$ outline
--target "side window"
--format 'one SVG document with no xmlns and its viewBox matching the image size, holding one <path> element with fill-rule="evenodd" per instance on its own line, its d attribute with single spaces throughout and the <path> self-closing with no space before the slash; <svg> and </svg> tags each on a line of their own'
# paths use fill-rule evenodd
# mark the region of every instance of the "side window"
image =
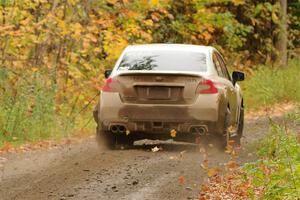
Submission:
<svg viewBox="0 0 300 200">
<path fill-rule="evenodd" d="M 223 73 L 225 78 L 229 80 L 231 80 L 231 78 L 229 74 L 225 63 L 222 57 L 218 54 L 217 53 L 217 58 L 219 61 L 221 68 L 221 69 Z"/>
<path fill-rule="evenodd" d="M 217 58 L 216 54 L 214 52 L 213 54 L 213 61 L 218 74 L 220 77 L 224 77 L 223 71 L 222 71 L 220 62 L 219 61 Z"/>
</svg>

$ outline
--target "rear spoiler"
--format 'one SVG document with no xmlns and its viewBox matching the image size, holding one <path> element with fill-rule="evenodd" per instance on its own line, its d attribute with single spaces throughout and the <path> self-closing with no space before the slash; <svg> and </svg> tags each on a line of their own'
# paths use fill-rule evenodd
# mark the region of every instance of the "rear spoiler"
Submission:
<svg viewBox="0 0 300 200">
<path fill-rule="evenodd" d="M 181 71 L 175 72 L 177 71 L 153 71 L 137 70 L 134 70 L 130 71 L 117 71 L 113 74 L 116 76 L 136 75 L 165 75 L 176 76 L 180 75 L 185 76 L 202 77 L 206 75 L 205 72 L 197 72 Z"/>
</svg>

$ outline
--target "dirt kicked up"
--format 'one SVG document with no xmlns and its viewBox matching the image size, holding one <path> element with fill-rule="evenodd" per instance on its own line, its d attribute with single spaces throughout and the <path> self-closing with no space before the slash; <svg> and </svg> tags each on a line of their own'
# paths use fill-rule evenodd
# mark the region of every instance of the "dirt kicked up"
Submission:
<svg viewBox="0 0 300 200">
<path fill-rule="evenodd" d="M 63 146 L 55 149 L 27 152 L 22 154 L 14 153 L 2 155 L 7 160 L 3 169 L 0 182 L 0 200 L 18 199 L 22 200 L 29 199 L 99 199 L 107 200 L 122 199 L 126 200 L 141 199 L 196 199 L 199 195 L 200 184 L 207 179 L 207 172 L 201 166 L 204 157 L 199 152 L 199 146 L 193 144 L 152 141 L 140 141 L 136 143 L 134 149 L 128 150 L 118 150 L 112 151 L 100 149 L 96 144 L 95 139 L 89 139 L 79 144 L 72 144 Z M 255 159 L 255 143 L 260 140 L 267 134 L 269 127 L 267 118 L 262 117 L 251 120 L 247 119 L 242 144 L 242 148 L 237 162 L 241 164 Z M 205 145 L 208 153 L 209 166 L 217 167 L 221 167 L 230 159 L 229 155 L 215 148 L 211 145 Z"/>
</svg>

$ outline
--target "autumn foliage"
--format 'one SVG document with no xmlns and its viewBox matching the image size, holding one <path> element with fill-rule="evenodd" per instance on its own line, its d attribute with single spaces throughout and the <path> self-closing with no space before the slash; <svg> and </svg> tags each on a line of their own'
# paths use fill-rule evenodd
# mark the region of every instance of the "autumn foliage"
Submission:
<svg viewBox="0 0 300 200">
<path fill-rule="evenodd" d="M 226 55 L 229 63 L 238 68 L 252 67 L 260 63 L 270 63 L 276 54 L 274 48 L 278 27 L 278 4 L 270 0 L 263 1 L 243 0 L 219 0 L 215 1 L 201 0 L 150 0 L 111 0 L 101 1 L 59 0 L 55 1 L 45 0 L 1 0 L 0 5 L 0 147 L 5 141 L 16 143 L 29 140 L 37 140 L 42 138 L 67 136 L 77 130 L 90 125 L 91 116 L 90 112 L 101 87 L 103 78 L 103 71 L 107 68 L 112 68 L 117 58 L 125 47 L 130 44 L 151 43 L 186 43 L 208 45 L 213 45 Z M 289 8 L 291 12 L 290 55 L 294 57 L 299 47 L 299 14 L 296 9 L 298 5 L 298 1 L 291 1 Z"/>
</svg>

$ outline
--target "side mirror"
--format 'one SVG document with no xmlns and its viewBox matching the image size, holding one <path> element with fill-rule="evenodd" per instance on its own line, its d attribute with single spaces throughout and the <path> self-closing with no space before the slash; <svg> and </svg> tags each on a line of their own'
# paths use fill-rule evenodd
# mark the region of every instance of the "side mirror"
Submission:
<svg viewBox="0 0 300 200">
<path fill-rule="evenodd" d="M 232 73 L 233 84 L 235 85 L 235 83 L 239 81 L 243 81 L 245 78 L 245 74 L 243 72 L 235 71 Z"/>
<path fill-rule="evenodd" d="M 104 76 L 106 79 L 111 75 L 112 71 L 112 69 L 107 69 L 109 70 L 105 70 L 104 75 Z"/>
</svg>

